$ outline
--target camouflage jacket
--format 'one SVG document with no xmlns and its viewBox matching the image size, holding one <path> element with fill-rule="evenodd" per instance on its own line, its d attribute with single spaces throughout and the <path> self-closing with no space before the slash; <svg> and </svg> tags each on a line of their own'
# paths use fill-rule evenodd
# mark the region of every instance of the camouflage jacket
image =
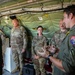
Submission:
<svg viewBox="0 0 75 75">
<path fill-rule="evenodd" d="M 61 32 L 59 29 L 58 31 L 56 31 L 52 39 L 51 40 L 51 45 L 53 45 L 57 47 L 58 48 L 59 48 L 62 42 L 62 41 L 66 35 L 67 31 L 67 29 L 65 32 Z"/>
<path fill-rule="evenodd" d="M 16 28 L 13 27 L 11 31 L 11 39 L 10 43 L 12 48 L 19 47 L 23 47 L 21 48 L 26 49 L 27 45 L 27 39 L 26 30 L 21 26 L 19 26 Z"/>
<path fill-rule="evenodd" d="M 32 56 L 36 55 L 40 55 L 38 53 L 38 51 L 41 52 L 43 51 L 42 48 L 43 47 L 47 46 L 47 42 L 46 37 L 42 35 L 40 38 L 37 34 L 37 36 L 33 38 L 32 43 Z"/>
</svg>

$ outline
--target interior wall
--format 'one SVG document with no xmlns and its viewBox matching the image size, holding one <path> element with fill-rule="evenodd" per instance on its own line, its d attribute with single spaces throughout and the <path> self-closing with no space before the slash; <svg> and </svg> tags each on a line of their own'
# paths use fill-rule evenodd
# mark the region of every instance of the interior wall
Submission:
<svg viewBox="0 0 75 75">
<path fill-rule="evenodd" d="M 30 33 L 31 32 L 33 36 L 35 36 L 37 32 L 36 30 L 37 26 L 41 25 L 42 27 L 43 25 L 44 29 L 43 34 L 49 39 L 53 36 L 54 32 L 59 29 L 59 20 L 63 17 L 62 12 L 58 11 L 60 12 L 43 13 L 39 13 L 33 14 L 29 13 L 25 14 L 27 13 L 19 14 L 16 15 L 18 19 L 19 19 L 21 24 L 27 28 L 29 31 L 30 29 Z M 10 37 L 10 33 L 12 26 L 13 26 L 9 17 L 10 16 L 4 16 L 0 18 L 0 29 L 2 29 L 7 36 Z"/>
<path fill-rule="evenodd" d="M 25 56 L 28 57 L 26 58 L 31 57 L 31 51 L 30 53 L 31 49 L 31 43 L 33 36 L 36 36 L 37 32 L 36 28 L 38 28 L 36 27 L 40 25 L 43 26 L 44 29 L 43 34 L 47 37 L 48 41 L 48 45 L 52 37 L 56 30 L 57 31 L 59 28 L 59 20 L 63 17 L 62 12 L 58 11 L 60 12 L 43 13 L 37 13 L 33 14 L 29 13 L 16 14 L 16 15 L 19 20 L 21 25 L 22 25 L 26 28 L 27 32 L 28 40 L 28 45 L 27 50 Z M 4 16 L 0 18 L 0 28 L 6 35 L 6 36 L 10 38 L 10 35 L 11 29 L 13 26 L 11 21 L 9 17 L 9 14 L 8 16 Z"/>
</svg>

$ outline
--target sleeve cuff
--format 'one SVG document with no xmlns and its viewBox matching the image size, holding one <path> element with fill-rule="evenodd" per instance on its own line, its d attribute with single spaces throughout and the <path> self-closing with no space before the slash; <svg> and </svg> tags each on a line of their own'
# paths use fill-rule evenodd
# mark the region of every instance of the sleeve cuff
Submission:
<svg viewBox="0 0 75 75">
<path fill-rule="evenodd" d="M 67 74 L 68 73 L 70 72 L 69 65 L 69 64 L 63 61 L 62 64 L 63 67 Z"/>
</svg>

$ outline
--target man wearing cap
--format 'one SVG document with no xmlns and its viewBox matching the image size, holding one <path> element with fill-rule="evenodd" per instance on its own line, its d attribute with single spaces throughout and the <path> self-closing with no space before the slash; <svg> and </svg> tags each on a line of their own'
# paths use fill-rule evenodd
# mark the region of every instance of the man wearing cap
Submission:
<svg viewBox="0 0 75 75">
<path fill-rule="evenodd" d="M 20 25 L 18 20 L 15 15 L 11 16 L 10 17 L 11 21 L 12 19 L 13 27 L 11 31 L 11 37 L 10 41 L 12 52 L 13 57 L 16 64 L 16 67 L 14 71 L 12 72 L 14 72 L 19 69 L 18 68 L 19 66 L 20 71 L 19 75 L 22 75 L 23 59 L 22 54 L 26 49 L 27 43 L 27 38 L 26 31 L 23 26 Z"/>
</svg>

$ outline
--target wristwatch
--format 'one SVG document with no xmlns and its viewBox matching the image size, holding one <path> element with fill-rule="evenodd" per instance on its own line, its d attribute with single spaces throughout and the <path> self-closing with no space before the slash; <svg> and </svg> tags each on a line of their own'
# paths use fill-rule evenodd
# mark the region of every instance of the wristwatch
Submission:
<svg viewBox="0 0 75 75">
<path fill-rule="evenodd" d="M 52 54 L 48 54 L 50 55 L 46 58 L 49 59 L 51 58 L 49 57 L 54 55 Z"/>
</svg>

